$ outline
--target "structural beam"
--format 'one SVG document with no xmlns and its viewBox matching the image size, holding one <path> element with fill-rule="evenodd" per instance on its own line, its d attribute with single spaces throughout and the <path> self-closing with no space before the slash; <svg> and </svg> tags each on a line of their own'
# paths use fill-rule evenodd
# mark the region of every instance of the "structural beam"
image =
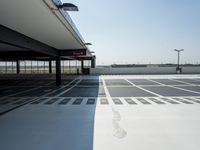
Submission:
<svg viewBox="0 0 200 150">
<path fill-rule="evenodd" d="M 59 55 L 58 50 L 47 45 L 38 41 L 28 37 L 22 34 L 8 28 L 4 26 L 0 25 L 0 43 L 2 43 L 6 44 L 20 48 L 29 50 L 44 54 L 51 56 L 55 56 L 54 57 Z"/>
</svg>

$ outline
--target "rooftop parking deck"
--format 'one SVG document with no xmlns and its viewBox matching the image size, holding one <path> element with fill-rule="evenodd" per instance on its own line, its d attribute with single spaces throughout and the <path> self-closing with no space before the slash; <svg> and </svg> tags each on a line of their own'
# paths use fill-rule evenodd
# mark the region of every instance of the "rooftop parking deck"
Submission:
<svg viewBox="0 0 200 150">
<path fill-rule="evenodd" d="M 199 150 L 200 130 L 200 75 L 154 75 L 104 76 L 63 76 L 62 86 L 56 87 L 53 75 L 1 75 L 0 86 L 0 144 L 2 149 L 7 150 L 15 149 L 26 150 L 42 150 L 46 149 L 51 150 L 57 149 L 62 150 L 66 149 L 77 150 L 109 150 L 113 149 L 118 150 L 124 149 L 129 150 L 137 149 L 144 150 L 184 150 L 188 149 Z"/>
</svg>

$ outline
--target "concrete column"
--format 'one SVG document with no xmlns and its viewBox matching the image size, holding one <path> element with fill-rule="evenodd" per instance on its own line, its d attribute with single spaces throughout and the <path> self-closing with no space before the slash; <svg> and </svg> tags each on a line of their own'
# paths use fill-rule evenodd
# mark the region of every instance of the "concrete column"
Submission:
<svg viewBox="0 0 200 150">
<path fill-rule="evenodd" d="M 84 64 L 84 60 L 81 60 L 81 71 L 83 74 Z"/>
<path fill-rule="evenodd" d="M 16 71 L 18 75 L 20 72 L 20 61 L 18 59 L 16 62 Z"/>
<path fill-rule="evenodd" d="M 56 59 L 56 85 L 59 86 L 61 85 L 61 61 L 59 57 L 57 58 Z"/>
<path fill-rule="evenodd" d="M 53 61 L 49 60 L 49 74 L 52 74 L 52 62 Z"/>
<path fill-rule="evenodd" d="M 91 68 L 95 68 L 96 66 L 96 58 L 94 56 L 91 60 Z"/>
</svg>

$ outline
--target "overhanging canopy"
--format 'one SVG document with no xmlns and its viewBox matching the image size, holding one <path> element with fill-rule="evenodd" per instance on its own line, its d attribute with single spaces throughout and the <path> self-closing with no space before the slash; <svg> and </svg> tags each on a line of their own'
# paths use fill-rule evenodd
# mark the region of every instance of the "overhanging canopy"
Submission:
<svg viewBox="0 0 200 150">
<path fill-rule="evenodd" d="M 25 51 L 33 51 L 37 53 L 41 52 L 46 55 L 52 56 L 60 53 L 55 51 L 64 50 L 78 50 L 83 49 L 87 51 L 87 55 L 91 55 L 84 41 L 76 27 L 71 19 L 68 14 L 68 13 L 61 9 L 58 9 L 57 5 L 61 4 L 60 0 L 0 0 L 0 23 L 4 29 L 4 27 L 15 32 L 10 35 L 6 34 L 7 38 L 5 40 L 5 36 L 1 34 L 0 39 L 0 47 L 0 52 Z M 13 35 L 17 34 L 22 35 L 21 40 L 23 44 L 25 43 L 25 47 L 20 45 L 20 41 L 16 42 L 16 40 L 11 41 L 7 42 L 6 40 L 8 39 L 10 40 Z M 34 48 L 30 49 L 30 43 L 32 44 L 36 44 L 36 46 L 31 45 Z M 29 38 L 27 44 L 26 42 L 28 37 Z M 19 38 L 15 38 L 18 40 Z"/>
</svg>

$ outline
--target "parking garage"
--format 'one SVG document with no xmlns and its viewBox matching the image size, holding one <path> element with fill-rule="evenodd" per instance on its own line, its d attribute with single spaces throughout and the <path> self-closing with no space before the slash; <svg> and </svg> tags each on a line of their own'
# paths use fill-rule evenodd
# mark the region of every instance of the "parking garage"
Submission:
<svg viewBox="0 0 200 150">
<path fill-rule="evenodd" d="M 87 76 L 83 75 L 89 73 L 90 68 L 95 67 L 95 57 L 86 44 L 59 0 L 14 0 L 6 0 L 0 2 L 0 15 L 1 19 L 0 32 L 0 113 L 0 147 L 4 150 L 11 150 L 15 149 L 24 150 L 42 150 L 46 149 L 51 150 L 119 150 L 123 149 L 130 150 L 136 149 L 141 150 L 186 150 L 190 149 L 195 150 L 199 150 L 200 124 L 199 113 L 200 115 L 200 74 L 180 75 L 101 75 L 99 74 Z"/>
<path fill-rule="evenodd" d="M 90 50 L 77 29 L 75 25 L 66 11 L 60 6 L 64 5 L 59 1 L 44 0 L 40 1 L 1 1 L 1 8 L 0 12 L 1 16 L 0 35 L 0 50 L 1 72 L 6 73 L 30 73 L 34 72 L 37 73 L 41 72 L 46 73 L 50 73 L 55 72 L 56 78 L 56 84 L 59 85 L 61 84 L 61 72 L 65 72 L 71 74 L 89 74 L 89 68 L 95 68 L 95 57 Z"/>
</svg>

